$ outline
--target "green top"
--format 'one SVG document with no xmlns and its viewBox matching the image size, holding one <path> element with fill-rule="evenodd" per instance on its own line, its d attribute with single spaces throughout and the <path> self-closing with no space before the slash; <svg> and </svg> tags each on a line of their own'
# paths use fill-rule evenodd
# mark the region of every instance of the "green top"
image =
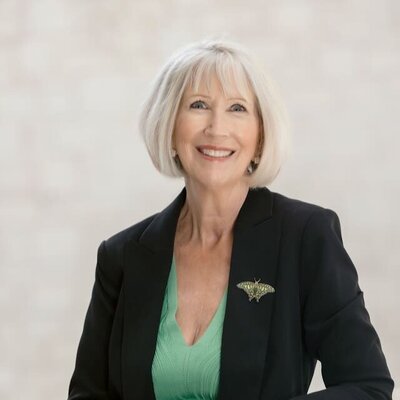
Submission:
<svg viewBox="0 0 400 400">
<path fill-rule="evenodd" d="M 175 317 L 177 306 L 177 283 L 175 261 L 173 257 L 162 309 L 155 353 L 152 366 L 152 375 L 155 394 L 157 400 L 194 400 L 198 399 L 209 400 L 215 400 L 218 394 L 220 363 L 220 354 L 223 323 L 225 312 L 227 288 L 207 329 L 199 339 L 191 346 L 187 345 Z"/>
</svg>

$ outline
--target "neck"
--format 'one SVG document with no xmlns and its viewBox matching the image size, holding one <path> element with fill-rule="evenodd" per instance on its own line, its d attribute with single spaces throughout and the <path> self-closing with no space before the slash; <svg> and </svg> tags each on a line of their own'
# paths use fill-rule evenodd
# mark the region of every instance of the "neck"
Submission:
<svg viewBox="0 0 400 400">
<path fill-rule="evenodd" d="M 248 193 L 249 187 L 244 184 L 239 184 L 232 187 L 224 187 L 212 188 L 202 185 L 190 182 L 186 180 L 185 184 L 186 190 L 186 201 L 182 208 L 178 223 L 179 237 L 180 243 L 185 245 L 194 244 L 204 249 L 208 249 L 213 247 L 222 241 L 231 238 L 235 221 Z"/>
</svg>

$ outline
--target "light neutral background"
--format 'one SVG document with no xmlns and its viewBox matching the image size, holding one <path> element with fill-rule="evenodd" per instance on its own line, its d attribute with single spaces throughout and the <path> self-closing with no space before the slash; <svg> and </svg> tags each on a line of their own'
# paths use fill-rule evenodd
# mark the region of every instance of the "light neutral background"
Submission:
<svg viewBox="0 0 400 400">
<path fill-rule="evenodd" d="M 400 143 L 398 126 L 400 111 L 399 1 L 395 0 L 349 0 L 199 1 L 58 0 L 0 0 L 0 313 L 0 399 L 65 399 L 94 278 L 97 247 L 102 240 L 165 207 L 181 189 L 182 181 L 161 177 L 153 167 L 138 134 L 137 119 L 140 104 L 148 90 L 149 83 L 169 55 L 179 47 L 206 36 L 222 34 L 245 45 L 258 57 L 278 83 L 291 118 L 294 152 L 270 190 L 334 209 L 340 217 L 345 246 L 358 270 L 360 283 L 372 321 L 378 333 L 395 382 L 400 377 L 399 340 L 400 336 L 399 289 L 400 229 L 399 206 L 400 199 L 398 150 Z M 318 368 L 310 391 L 324 388 Z"/>
</svg>

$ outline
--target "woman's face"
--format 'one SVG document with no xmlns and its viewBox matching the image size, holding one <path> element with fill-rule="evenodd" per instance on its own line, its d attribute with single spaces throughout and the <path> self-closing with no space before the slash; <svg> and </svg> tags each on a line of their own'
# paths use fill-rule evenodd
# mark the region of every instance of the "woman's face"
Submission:
<svg viewBox="0 0 400 400">
<path fill-rule="evenodd" d="M 186 89 L 179 107 L 175 123 L 175 127 L 172 141 L 185 172 L 185 178 L 210 187 L 218 187 L 247 183 L 246 170 L 250 162 L 256 155 L 260 126 L 257 113 L 254 94 L 250 91 L 244 94 L 244 99 L 236 91 L 233 98 L 225 98 L 218 79 L 213 75 L 209 93 L 205 84 L 201 84 L 196 94 L 190 86 Z"/>
</svg>

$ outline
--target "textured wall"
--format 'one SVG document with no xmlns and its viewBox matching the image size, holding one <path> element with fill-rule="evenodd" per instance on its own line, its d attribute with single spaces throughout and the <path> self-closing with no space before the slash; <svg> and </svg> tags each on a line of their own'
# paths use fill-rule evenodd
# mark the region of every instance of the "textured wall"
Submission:
<svg viewBox="0 0 400 400">
<path fill-rule="evenodd" d="M 399 163 L 396 154 L 400 144 L 398 125 L 400 110 L 399 2 L 395 0 L 204 1 L 160 0 L 151 2 L 90 0 L 0 0 L 0 305 L 2 323 L 0 329 L 0 399 L 48 399 L 65 398 L 93 282 L 97 247 L 103 239 L 164 207 L 180 190 L 183 181 L 161 177 L 152 166 L 137 132 L 138 108 L 148 89 L 149 82 L 172 51 L 190 41 L 221 33 L 248 46 L 268 68 L 280 87 L 291 117 L 294 152 L 270 190 L 335 209 L 341 219 L 344 243 L 359 272 L 360 283 L 372 321 L 379 334 L 394 380 L 400 376 L 399 342 L 400 330 L 398 286 L 400 275 Z M 311 391 L 324 387 L 317 372 Z"/>
</svg>

